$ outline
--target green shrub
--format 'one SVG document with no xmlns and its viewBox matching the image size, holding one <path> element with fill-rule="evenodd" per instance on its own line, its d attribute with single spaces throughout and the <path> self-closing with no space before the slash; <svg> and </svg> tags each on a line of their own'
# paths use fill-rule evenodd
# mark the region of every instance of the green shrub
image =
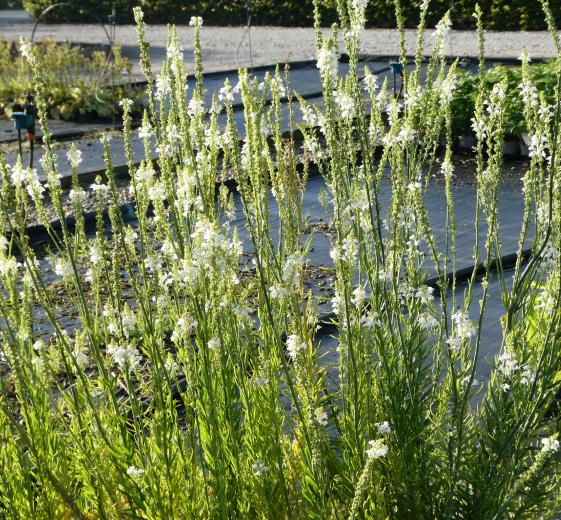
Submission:
<svg viewBox="0 0 561 520">
<path fill-rule="evenodd" d="M 484 72 L 482 76 L 485 87 L 489 91 L 494 85 L 505 82 L 506 87 L 505 130 L 507 135 L 518 136 L 527 131 L 524 114 L 524 105 L 520 92 L 520 86 L 522 82 L 522 69 L 517 67 L 507 67 L 500 65 Z M 478 87 L 479 77 L 468 72 L 460 71 L 458 75 L 458 82 L 452 106 L 453 112 L 453 132 L 457 135 L 463 135 L 472 134 L 472 120 L 474 113 Z M 554 62 L 531 65 L 529 69 L 534 83 L 545 100 L 551 104 L 555 98 L 555 89 L 557 82 L 558 64 Z"/>
<path fill-rule="evenodd" d="M 72 10 L 61 8 L 48 15 L 50 21 L 91 21 L 94 13 L 104 18 L 115 7 L 119 21 L 123 23 L 132 21 L 132 8 L 138 5 L 143 8 L 147 20 L 151 23 L 187 23 L 191 16 L 202 16 L 206 24 L 227 25 L 245 24 L 247 20 L 246 0 L 196 0 L 188 2 L 181 0 L 74 0 Z M 538 2 L 529 2 L 525 0 L 483 0 L 479 2 L 485 16 L 487 28 L 495 30 L 534 30 L 547 28 Z M 308 26 L 313 22 L 313 0 L 254 0 L 250 2 L 253 23 L 263 25 Z M 477 0 L 432 0 L 427 16 L 427 24 L 433 27 L 449 9 L 454 25 L 457 29 L 474 28 L 472 15 Z M 373 27 L 395 27 L 394 0 L 370 0 L 367 10 L 367 25 Z M 418 26 L 420 0 L 413 0 L 409 2 L 401 1 L 406 27 Z M 37 17 L 44 9 L 59 0 L 23 0 L 25 8 Z M 319 0 L 323 7 L 323 25 L 329 25 L 336 20 L 335 0 Z M 561 3 L 552 1 L 554 15 L 561 20 Z"/>
<path fill-rule="evenodd" d="M 20 0 L 0 0 L 0 9 L 21 9 L 22 7 L 22 1 Z"/>
<path fill-rule="evenodd" d="M 57 119 L 73 119 L 80 115 L 92 115 L 100 117 L 110 117 L 117 113 L 117 101 L 123 97 L 138 98 L 141 93 L 135 93 L 129 84 L 121 83 L 117 86 L 110 86 L 114 82 L 122 82 L 123 74 L 130 74 L 132 64 L 122 56 L 118 47 L 114 48 L 114 58 L 107 62 L 104 51 L 95 51 L 86 57 L 81 48 L 64 43 L 60 44 L 47 40 L 40 45 L 38 59 L 49 85 L 46 100 L 50 117 Z M 10 115 L 13 103 L 22 103 L 27 93 L 32 91 L 32 74 L 27 60 L 20 55 L 14 43 L 0 40 L 0 115 Z"/>
<path fill-rule="evenodd" d="M 140 130 L 146 152 L 140 166 L 133 163 L 129 103 L 123 102 L 123 136 L 137 225 L 123 219 L 107 135 L 103 139 L 106 172 L 87 193 L 77 180 L 81 153 L 72 147 L 67 154 L 74 176 L 69 196 L 75 227 L 53 225 L 48 213 L 65 223 L 66 212 L 45 110 L 49 81 L 33 47 L 29 51 L 43 140 L 46 180 L 18 163 L 9 167 L 0 151 L 0 459 L 0 516 L 7 519 L 231 519 L 556 519 L 561 511 L 559 411 L 554 408 L 561 365 L 561 206 L 559 198 L 561 95 L 547 118 L 533 96 L 523 109 L 537 147 L 524 169 L 524 210 L 520 218 L 520 248 L 512 274 L 496 260 L 511 249 L 502 244 L 504 213 L 499 205 L 506 109 L 506 81 L 490 89 L 481 81 L 475 111 L 479 134 L 472 222 L 457 221 L 466 214 L 455 209 L 465 190 L 454 190 L 451 127 L 454 72 L 445 61 L 445 23 L 439 27 L 429 68 L 411 70 L 403 90 L 404 106 L 358 66 L 359 31 L 341 23 L 351 67 L 345 78 L 337 74 L 335 34 L 319 41 L 318 63 L 324 92 L 322 105 L 293 102 L 309 125 L 300 125 L 303 144 L 282 132 L 281 98 L 286 90 L 281 72 L 266 77 L 262 88 L 242 70 L 239 88 L 246 115 L 241 125 L 234 114 L 234 88 L 227 83 L 211 106 L 204 103 L 199 23 L 195 35 L 196 86 L 185 95 L 185 68 L 177 36 L 171 32 L 166 60 L 157 84 L 147 71 L 149 105 Z M 313 259 L 309 183 L 313 173 L 323 176 L 320 197 L 324 216 L 314 224 L 327 225 L 332 267 Z M 30 245 L 29 217 L 34 211 L 52 239 L 48 268 Z M 485 359 L 483 327 L 498 327 L 502 335 L 500 355 Z M 465 286 L 456 273 L 461 245 L 473 251 L 474 272 Z M 86 235 L 83 200 L 94 194 L 97 220 L 96 235 Z M 548 315 L 535 340 L 526 331 L 537 300 Z M 311 292 L 311 273 L 326 269 L 331 271 L 328 292 Z M 443 200 L 441 215 L 429 215 L 427 190 Z M 142 64 L 148 65 L 141 11 L 137 11 Z M 426 285 L 428 272 L 437 273 L 440 298 Z M 489 380 L 479 384 L 479 368 L 492 363 Z M 237 187 L 218 181 L 227 171 Z M 368 95 L 369 119 L 364 112 L 364 89 Z M 522 247 L 534 248 L 524 264 Z M 318 314 L 330 300 L 333 313 Z M 446 149 L 443 157 L 436 155 L 443 138 Z M 524 62 L 524 80 L 534 87 Z"/>
</svg>

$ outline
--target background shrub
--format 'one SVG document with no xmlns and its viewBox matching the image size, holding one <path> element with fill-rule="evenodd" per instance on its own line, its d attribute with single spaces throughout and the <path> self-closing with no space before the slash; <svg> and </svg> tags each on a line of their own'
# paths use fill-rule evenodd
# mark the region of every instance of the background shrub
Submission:
<svg viewBox="0 0 561 520">
<path fill-rule="evenodd" d="M 22 1 L 20 0 L 0 0 L 0 9 L 21 9 L 22 7 Z"/>
<path fill-rule="evenodd" d="M 87 55 L 80 47 L 64 43 L 59 44 L 47 39 L 37 49 L 36 58 L 50 87 L 44 98 L 50 118 L 69 120 L 82 116 L 108 118 L 120 113 L 118 102 L 123 97 L 139 100 L 144 96 L 141 91 L 133 88 L 129 82 L 122 79 L 130 77 L 132 65 L 128 59 L 122 57 L 119 47 L 114 47 L 112 59 L 108 60 L 104 51 L 95 51 Z M 10 116 L 14 103 L 23 104 L 26 94 L 33 91 L 33 75 L 28 61 L 19 54 L 16 43 L 3 41 L 0 37 L 0 116 Z"/>
<path fill-rule="evenodd" d="M 49 21 L 91 21 L 93 17 L 89 12 L 105 18 L 114 6 L 120 23 L 132 22 L 132 7 L 139 5 L 143 8 L 148 23 L 187 23 L 192 15 L 202 16 L 208 25 L 239 25 L 247 22 L 246 0 L 195 0 L 187 2 L 180 0 L 72 0 L 72 10 L 61 8 L 49 15 Z M 538 1 L 518 0 L 480 0 L 479 3 L 484 13 L 488 29 L 499 30 L 532 30 L 545 29 L 545 20 Z M 253 24 L 265 25 L 308 26 L 313 22 L 313 0 L 250 0 Z M 432 0 L 427 23 L 432 27 L 450 8 L 455 29 L 474 29 L 473 14 L 476 0 Z M 394 0 L 370 0 L 367 13 L 367 24 L 372 27 L 395 27 Z M 401 3 L 407 27 L 417 27 L 420 0 L 413 0 Z M 24 7 L 36 16 L 58 0 L 23 0 Z M 330 24 L 337 19 L 333 0 L 322 0 L 325 26 Z M 561 22 L 561 2 L 551 2 L 554 16 Z"/>
<path fill-rule="evenodd" d="M 524 105 L 520 92 L 520 85 L 522 81 L 522 70 L 517 67 L 507 67 L 500 65 L 483 72 L 484 87 L 490 92 L 495 84 L 506 82 L 505 121 L 505 131 L 507 136 L 518 136 L 527 131 L 524 115 Z M 452 105 L 452 112 L 453 134 L 458 135 L 472 134 L 472 120 L 475 110 L 479 78 L 473 74 L 463 71 L 458 71 L 458 81 Z M 533 81 L 540 93 L 549 104 L 554 103 L 558 72 L 558 64 L 553 62 L 530 65 Z"/>
</svg>

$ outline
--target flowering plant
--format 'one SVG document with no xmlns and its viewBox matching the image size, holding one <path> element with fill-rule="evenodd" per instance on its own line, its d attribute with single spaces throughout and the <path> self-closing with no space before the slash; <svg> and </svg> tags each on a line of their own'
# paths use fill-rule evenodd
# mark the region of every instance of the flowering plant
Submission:
<svg viewBox="0 0 561 520">
<path fill-rule="evenodd" d="M 242 69 L 237 85 L 229 83 L 206 104 L 200 38 L 204 25 L 194 18 L 196 86 L 186 95 L 184 62 L 175 31 L 170 29 L 167 58 L 158 79 L 152 75 L 142 10 L 134 9 L 149 104 L 139 132 L 146 153 L 139 165 L 132 158 L 130 102 L 122 101 L 125 149 L 135 220 L 125 218 L 113 169 L 109 136 L 102 137 L 106 172 L 88 189 L 96 203 L 96 229 L 86 228 L 83 212 L 84 191 L 77 172 L 81 154 L 71 149 L 73 226 L 67 219 L 48 122 L 43 71 L 31 55 L 39 117 L 45 133 L 44 181 L 20 164 L 9 166 L 0 154 L 0 284 L 0 440 L 0 507 L 5 517 L 146 518 L 557 518 L 561 509 L 558 413 L 551 414 L 561 362 L 560 208 L 561 91 L 553 107 L 543 98 L 524 102 L 524 118 L 536 148 L 525 168 L 519 245 L 510 274 L 504 270 L 499 207 L 506 111 L 506 82 L 488 88 L 480 77 L 472 122 L 477 136 L 473 235 L 462 238 L 473 246 L 473 270 L 460 279 L 458 227 L 452 146 L 452 100 L 456 83 L 455 66 L 447 67 L 444 50 L 450 19 L 439 22 L 428 66 L 423 66 L 424 26 L 430 2 L 423 1 L 415 65 L 408 69 L 403 32 L 400 57 L 405 73 L 402 103 L 358 67 L 365 1 L 338 2 L 340 24 L 324 35 L 317 10 L 318 65 L 324 93 L 321 104 L 309 104 L 291 90 L 289 74 L 268 74 L 262 85 Z M 478 381 L 492 296 L 502 303 L 501 337 L 489 379 Z M 551 313 L 536 342 L 527 336 L 527 319 L 537 304 L 536 282 L 546 287 L 538 301 Z M 308 219 L 309 189 L 320 179 L 324 226 Z M 44 226 L 51 240 L 49 250 L 34 248 L 28 227 L 31 215 Z M 315 229 L 324 229 L 332 264 L 314 266 Z M 439 190 L 443 203 L 438 227 L 426 208 L 428 190 Z M 341 78 L 335 64 L 340 37 L 350 58 L 348 74 Z M 332 284 L 323 292 L 311 283 L 317 270 L 329 271 Z M 561 61 L 561 49 L 547 0 L 542 2 Z M 481 10 L 476 10 L 483 66 L 484 40 Z M 243 105 L 242 123 L 233 103 L 239 94 Z M 533 81 L 524 62 L 521 75 L 530 87 Z M 397 21 L 403 29 L 403 17 L 397 1 Z M 295 124 L 295 112 L 302 111 L 303 123 Z"/>
</svg>

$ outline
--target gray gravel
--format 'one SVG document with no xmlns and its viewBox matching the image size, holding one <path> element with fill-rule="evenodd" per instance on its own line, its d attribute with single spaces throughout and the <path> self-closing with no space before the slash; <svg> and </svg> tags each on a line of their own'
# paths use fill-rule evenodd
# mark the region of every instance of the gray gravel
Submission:
<svg viewBox="0 0 561 520">
<path fill-rule="evenodd" d="M 234 69 L 239 66 L 264 65 L 281 62 L 313 59 L 315 55 L 315 34 L 312 28 L 255 27 L 251 29 L 251 48 L 246 27 L 203 27 L 202 38 L 204 64 L 207 71 Z M 524 47 L 532 57 L 554 57 L 555 51 L 550 35 L 546 32 L 488 32 L 486 38 L 487 57 L 517 58 Z M 47 25 L 39 24 L 35 38 L 53 37 L 58 40 L 92 44 L 108 42 L 100 25 L 76 24 Z M 365 32 L 361 48 L 363 53 L 381 55 L 395 55 L 399 48 L 397 31 L 390 29 L 370 29 Z M 476 56 L 478 51 L 477 37 L 475 31 L 451 31 L 448 40 L 447 52 L 453 56 Z M 151 45 L 150 50 L 156 71 L 160 66 L 165 55 L 166 26 L 162 25 L 147 26 L 146 36 Z M 29 22 L 25 23 L 2 17 L 0 12 L 0 37 L 17 40 L 21 36 L 31 36 L 33 24 Z M 138 55 L 135 26 L 117 26 L 116 41 L 123 46 L 125 54 L 136 62 Z M 193 29 L 187 26 L 178 26 L 178 34 L 185 51 L 186 62 L 192 67 Z M 417 35 L 415 30 L 406 30 L 407 51 L 413 54 Z M 433 31 L 427 31 L 426 53 L 430 52 Z"/>
</svg>

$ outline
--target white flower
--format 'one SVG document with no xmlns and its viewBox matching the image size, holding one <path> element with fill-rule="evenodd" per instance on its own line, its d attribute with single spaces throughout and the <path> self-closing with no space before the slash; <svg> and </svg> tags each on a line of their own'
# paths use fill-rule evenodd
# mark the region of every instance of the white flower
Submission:
<svg viewBox="0 0 561 520">
<path fill-rule="evenodd" d="M 85 192 L 82 188 L 78 188 L 76 189 L 71 189 L 68 195 L 69 200 L 74 204 L 78 203 L 83 204 L 85 201 L 87 197 Z"/>
<path fill-rule="evenodd" d="M 257 477 L 261 477 L 266 473 L 268 472 L 270 468 L 260 459 L 257 459 L 251 468 Z"/>
<path fill-rule="evenodd" d="M 365 290 L 363 286 L 359 285 L 353 291 L 353 297 L 351 301 L 354 305 L 358 307 L 359 306 L 364 302 L 366 298 L 366 294 Z"/>
<path fill-rule="evenodd" d="M 100 183 L 96 183 L 91 185 L 91 189 L 97 196 L 102 197 L 106 197 L 109 192 L 109 188 L 107 185 Z"/>
<path fill-rule="evenodd" d="M 346 237 L 343 241 L 342 245 L 344 254 L 344 260 L 350 263 L 355 263 L 357 258 L 358 250 L 358 243 L 357 239 Z"/>
<path fill-rule="evenodd" d="M 288 337 L 286 344 L 287 346 L 287 351 L 290 358 L 294 361 L 298 355 L 299 352 L 304 350 L 307 348 L 307 344 L 300 339 L 298 335 L 293 334 Z"/>
<path fill-rule="evenodd" d="M 55 274 L 63 278 L 67 278 L 71 277 L 73 273 L 73 269 L 71 263 L 65 259 L 61 258 L 57 258 L 54 263 L 53 267 Z"/>
<path fill-rule="evenodd" d="M 276 92 L 280 98 L 285 98 L 287 95 L 287 91 L 282 79 L 277 79 L 275 76 L 271 81 L 271 87 L 272 91 Z"/>
<path fill-rule="evenodd" d="M 519 86 L 520 94 L 525 103 L 531 107 L 536 107 L 539 103 L 539 94 L 537 89 L 531 81 L 527 80 L 523 80 Z"/>
<path fill-rule="evenodd" d="M 560 446 L 560 442 L 554 437 L 556 436 L 552 436 L 550 437 L 541 439 L 542 447 L 541 451 L 545 453 L 553 452 L 557 452 L 558 451 Z"/>
<path fill-rule="evenodd" d="M 192 16 L 190 20 L 189 25 L 193 27 L 202 27 L 203 23 L 203 21 L 202 17 Z"/>
<path fill-rule="evenodd" d="M 355 112 L 355 106 L 354 99 L 349 95 L 342 93 L 338 91 L 333 91 L 334 99 L 340 112 L 342 118 L 347 119 L 351 118 Z"/>
<path fill-rule="evenodd" d="M 421 329 L 425 330 L 438 327 L 439 321 L 435 317 L 428 313 L 424 313 L 419 315 L 417 321 Z"/>
<path fill-rule="evenodd" d="M 12 168 L 10 176 L 11 181 L 15 187 L 21 187 L 26 179 L 27 175 L 26 170 L 22 166 L 19 160 Z"/>
<path fill-rule="evenodd" d="M 219 93 L 218 98 L 220 102 L 227 104 L 232 104 L 234 101 L 234 94 L 232 89 L 230 85 L 225 85 L 220 89 Z"/>
<path fill-rule="evenodd" d="M 446 18 L 441 19 L 437 25 L 434 32 L 433 37 L 436 41 L 445 39 L 448 33 L 451 26 L 451 21 L 449 17 L 444 17 Z"/>
<path fill-rule="evenodd" d="M 462 339 L 457 337 L 453 337 L 446 340 L 446 342 L 448 345 L 450 350 L 454 352 L 458 352 L 460 348 L 462 343 Z"/>
<path fill-rule="evenodd" d="M 341 251 L 341 249 L 337 246 L 336 246 L 331 249 L 329 254 L 330 254 L 331 259 L 335 262 L 342 259 L 343 257 Z"/>
<path fill-rule="evenodd" d="M 220 350 L 221 346 L 221 342 L 220 339 L 216 338 L 212 338 L 212 339 L 208 341 L 207 346 L 210 350 L 216 351 Z"/>
<path fill-rule="evenodd" d="M 313 127 L 318 125 L 318 119 L 312 108 L 306 103 L 302 103 L 300 106 L 300 110 L 302 114 L 302 119 L 306 125 Z"/>
<path fill-rule="evenodd" d="M 155 170 L 150 166 L 142 164 L 136 172 L 135 176 L 135 180 L 140 183 L 147 183 L 152 180 L 155 175 Z"/>
<path fill-rule="evenodd" d="M 133 10 L 135 22 L 140 25 L 144 18 L 144 14 L 141 7 L 134 7 Z"/>
<path fill-rule="evenodd" d="M 387 420 L 383 422 L 375 424 L 380 434 L 390 434 L 392 430 Z"/>
<path fill-rule="evenodd" d="M 536 378 L 536 374 L 529 366 L 525 366 L 523 372 L 522 370 L 521 379 L 521 383 L 525 385 L 529 385 L 529 384 L 533 383 Z"/>
<path fill-rule="evenodd" d="M 456 88 L 457 78 L 454 74 L 453 76 L 448 77 L 440 83 L 440 93 L 441 99 L 443 103 L 449 103 L 453 100 L 453 96 Z"/>
<path fill-rule="evenodd" d="M 506 351 L 497 357 L 498 363 L 497 370 L 502 373 L 503 377 L 510 377 L 514 372 L 518 370 L 519 366 L 515 358 L 511 352 Z"/>
<path fill-rule="evenodd" d="M 45 190 L 45 186 L 41 183 L 37 174 L 37 170 L 34 168 L 27 168 L 26 173 L 27 191 L 32 198 L 35 199 L 42 196 Z"/>
<path fill-rule="evenodd" d="M 396 138 L 397 143 L 398 142 L 405 143 L 410 142 L 415 140 L 417 136 L 417 130 L 416 130 L 409 126 L 404 126 L 400 131 Z"/>
<path fill-rule="evenodd" d="M 0 256 L 0 274 L 5 275 L 9 275 L 17 271 L 21 264 L 16 261 L 14 257 L 8 256 Z"/>
<path fill-rule="evenodd" d="M 369 0 L 352 0 L 352 6 L 355 11 L 361 11 L 365 9 L 366 9 Z"/>
<path fill-rule="evenodd" d="M 553 294 L 549 294 L 547 290 L 537 296 L 536 301 L 536 308 L 543 312 L 548 314 L 552 312 L 554 308 L 556 303 L 556 299 Z"/>
<path fill-rule="evenodd" d="M 287 297 L 288 293 L 288 289 L 284 287 L 278 285 L 274 285 L 270 287 L 270 295 L 272 299 L 277 300 L 281 300 Z"/>
<path fill-rule="evenodd" d="M 493 87 L 491 94 L 492 98 L 493 96 L 495 97 L 500 101 L 504 100 L 506 96 L 506 93 L 504 87 L 501 83 L 496 83 Z"/>
<path fill-rule="evenodd" d="M 121 369 L 126 368 L 133 370 L 138 366 L 142 358 L 137 348 L 131 345 L 128 345 L 124 347 L 111 344 L 106 351 L 113 357 L 114 361 Z"/>
<path fill-rule="evenodd" d="M 181 137 L 176 125 L 172 124 L 171 124 L 166 127 L 166 135 L 168 140 L 170 144 L 174 144 L 178 141 L 179 141 Z"/>
<path fill-rule="evenodd" d="M 328 76 L 335 77 L 338 71 L 338 63 L 336 53 L 325 45 L 318 51 L 317 67 L 320 71 L 323 76 Z"/>
<path fill-rule="evenodd" d="M 382 440 L 378 439 L 379 440 L 373 440 L 369 441 L 370 448 L 366 452 L 367 456 L 372 459 L 381 458 L 386 456 L 388 452 L 388 448 L 386 444 Z"/>
<path fill-rule="evenodd" d="M 140 477 L 144 472 L 145 471 L 141 468 L 137 468 L 134 466 L 129 466 L 127 469 L 127 475 L 132 476 L 130 477 L 136 478 Z"/>
<path fill-rule="evenodd" d="M 451 160 L 447 158 L 442 163 L 441 171 L 444 177 L 446 178 L 450 178 L 453 176 L 454 170 L 454 166 Z"/>
<path fill-rule="evenodd" d="M 188 106 L 188 112 L 192 117 L 196 117 L 200 115 L 204 114 L 205 110 L 204 104 L 202 99 L 197 96 L 193 96 L 190 100 Z"/>
<path fill-rule="evenodd" d="M 123 98 L 120 102 L 119 100 L 119 106 L 123 107 L 122 108 L 126 109 L 130 108 L 133 104 L 133 102 L 132 100 L 127 98 Z"/>
<path fill-rule="evenodd" d="M 416 294 L 416 296 L 420 299 L 423 304 L 428 304 L 434 300 L 434 298 L 433 294 L 434 290 L 432 287 L 427 286 L 423 286 L 419 288 L 418 287 Z"/>
<path fill-rule="evenodd" d="M 23 57 L 29 61 L 33 58 L 32 53 L 33 44 L 24 37 L 21 37 L 19 42 L 20 52 Z"/>
<path fill-rule="evenodd" d="M 148 190 L 148 196 L 151 201 L 161 201 L 165 200 L 166 196 L 166 194 L 165 187 L 160 183 L 155 184 L 157 185 L 151 186 Z"/>
<path fill-rule="evenodd" d="M 480 141 L 484 139 L 488 131 L 488 128 L 484 120 L 480 119 L 472 118 L 472 128 L 475 134 L 477 139 Z"/>
<path fill-rule="evenodd" d="M 371 91 L 376 91 L 378 88 L 378 79 L 376 75 L 372 74 L 368 68 L 365 68 L 365 75 L 363 81 L 364 86 L 366 90 Z"/>
<path fill-rule="evenodd" d="M 317 408 L 319 409 L 316 409 L 314 414 L 315 416 L 315 421 L 318 425 L 322 426 L 326 426 L 328 423 L 328 416 L 326 412 L 321 408 Z"/>
<path fill-rule="evenodd" d="M 81 164 L 82 160 L 82 154 L 81 150 L 78 149 L 73 146 L 67 153 L 67 158 L 72 167 L 76 168 Z"/>
<path fill-rule="evenodd" d="M 550 105 L 544 105 L 539 108 L 538 113 L 538 114 L 540 118 L 544 122 L 550 122 L 553 116 L 553 107 Z"/>
<path fill-rule="evenodd" d="M 170 91 L 170 82 L 169 77 L 163 74 L 157 77 L 156 84 L 156 95 L 160 101 L 161 100 L 164 99 Z"/>
<path fill-rule="evenodd" d="M 454 324 L 455 328 L 454 333 L 455 333 L 455 337 L 461 340 L 468 339 L 476 334 L 476 329 L 472 322 L 470 321 L 466 312 L 462 310 L 457 310 L 452 316 L 452 320 Z"/>
<path fill-rule="evenodd" d="M 134 229 L 130 226 L 129 225 L 126 229 L 125 234 L 125 242 L 129 247 L 133 247 L 135 243 L 135 242 L 138 238 L 138 235 Z"/>
<path fill-rule="evenodd" d="M 303 255 L 299 252 L 295 252 L 287 257 L 284 265 L 282 278 L 285 283 L 296 285 L 300 282 L 300 272 L 305 262 Z"/>
<path fill-rule="evenodd" d="M 141 139 L 146 139 L 151 137 L 152 135 L 152 128 L 149 123 L 145 123 L 139 128 L 138 133 L 138 137 Z"/>
<path fill-rule="evenodd" d="M 44 361 L 41 357 L 37 356 L 34 356 L 31 362 L 36 373 L 40 376 L 44 375 L 45 367 Z"/>
<path fill-rule="evenodd" d="M 33 343 L 33 349 L 38 352 L 44 349 L 45 346 L 43 341 L 39 339 Z"/>
<path fill-rule="evenodd" d="M 336 295 L 331 299 L 332 309 L 334 314 L 339 315 L 341 311 L 343 300 L 341 296 L 340 295 Z"/>
<path fill-rule="evenodd" d="M 97 265 L 101 262 L 102 258 L 101 252 L 100 251 L 96 244 L 95 243 L 91 245 L 90 250 L 89 257 L 90 255 L 90 261 L 93 265 Z"/>
<path fill-rule="evenodd" d="M 531 140 L 529 146 L 529 157 L 540 157 L 545 159 L 547 157 L 546 153 L 546 149 L 548 146 L 548 139 L 544 136 L 536 135 L 532 135 Z"/>
<path fill-rule="evenodd" d="M 177 60 L 183 61 L 183 48 L 175 42 L 172 42 L 167 48 L 167 56 L 168 60 L 174 60 L 179 59 Z"/>
<path fill-rule="evenodd" d="M 379 318 L 379 314 L 376 312 L 372 312 L 368 314 L 361 317 L 360 322 L 365 328 L 371 329 L 375 327 L 379 327 L 383 326 Z"/>
</svg>

